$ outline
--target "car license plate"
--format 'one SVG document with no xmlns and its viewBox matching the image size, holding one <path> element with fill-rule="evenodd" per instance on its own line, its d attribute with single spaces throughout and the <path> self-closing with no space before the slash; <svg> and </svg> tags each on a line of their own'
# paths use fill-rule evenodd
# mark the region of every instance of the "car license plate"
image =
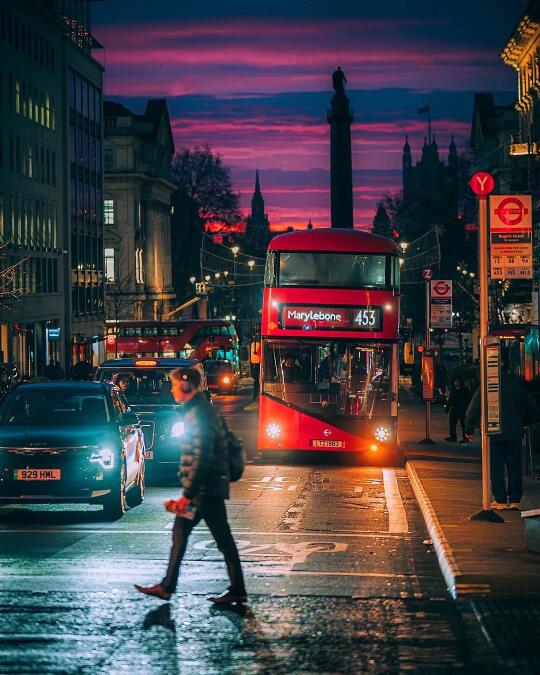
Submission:
<svg viewBox="0 0 540 675">
<path fill-rule="evenodd" d="M 153 460 L 154 456 L 154 452 L 151 450 L 146 450 L 145 453 L 145 459 L 149 460 Z"/>
<path fill-rule="evenodd" d="M 61 469 L 17 469 L 15 472 L 15 479 L 18 480 L 30 481 L 61 480 Z"/>
<path fill-rule="evenodd" d="M 345 448 L 345 441 L 341 440 L 311 440 L 312 447 L 325 448 Z"/>
</svg>

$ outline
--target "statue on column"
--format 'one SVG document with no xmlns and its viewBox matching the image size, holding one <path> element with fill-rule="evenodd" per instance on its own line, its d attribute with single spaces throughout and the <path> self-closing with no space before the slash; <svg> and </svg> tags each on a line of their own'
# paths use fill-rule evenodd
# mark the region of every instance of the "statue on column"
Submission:
<svg viewBox="0 0 540 675">
<path fill-rule="evenodd" d="M 333 72 L 332 77 L 333 88 L 336 93 L 345 93 L 345 84 L 348 83 L 344 73 L 340 66 Z"/>
</svg>

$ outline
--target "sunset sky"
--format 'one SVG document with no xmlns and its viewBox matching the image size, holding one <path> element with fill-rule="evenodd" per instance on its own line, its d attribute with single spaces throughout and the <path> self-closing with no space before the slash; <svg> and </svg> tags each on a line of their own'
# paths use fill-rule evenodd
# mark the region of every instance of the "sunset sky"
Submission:
<svg viewBox="0 0 540 675">
<path fill-rule="evenodd" d="M 95 36 L 106 48 L 95 56 L 105 65 L 105 96 L 141 113 L 148 97 L 167 97 L 177 149 L 209 143 L 232 171 L 235 190 L 241 193 L 242 207 L 247 211 L 253 190 L 255 169 L 259 168 L 263 195 L 273 229 L 305 225 L 310 218 L 316 227 L 329 225 L 329 128 L 325 117 L 332 93 L 331 72 L 340 64 L 348 79 L 347 91 L 355 117 L 352 133 L 354 183 L 355 227 L 370 228 L 377 202 L 386 193 L 401 187 L 401 155 L 405 134 L 409 135 L 414 157 L 418 158 L 426 131 L 426 118 L 415 114 L 422 105 L 431 104 L 434 134 L 444 156 L 452 133 L 460 150 L 468 150 L 473 94 L 480 91 L 494 92 L 498 103 L 512 102 L 517 81 L 512 70 L 501 62 L 499 54 L 527 4 L 521 0 L 445 0 L 438 3 L 426 0 L 281 0 L 252 2 L 229 0 L 110 0 L 93 4 Z"/>
</svg>

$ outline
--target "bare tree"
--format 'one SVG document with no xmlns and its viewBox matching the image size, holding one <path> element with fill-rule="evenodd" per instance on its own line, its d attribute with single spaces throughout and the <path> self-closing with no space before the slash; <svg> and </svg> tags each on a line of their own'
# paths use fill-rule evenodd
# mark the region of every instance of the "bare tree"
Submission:
<svg viewBox="0 0 540 675">
<path fill-rule="evenodd" d="M 29 259 L 26 257 L 14 260 L 9 253 L 9 243 L 2 243 L 0 246 L 0 309 L 12 309 L 14 303 L 20 301 L 21 297 L 29 293 L 29 289 L 17 282 L 17 270 Z"/>
</svg>

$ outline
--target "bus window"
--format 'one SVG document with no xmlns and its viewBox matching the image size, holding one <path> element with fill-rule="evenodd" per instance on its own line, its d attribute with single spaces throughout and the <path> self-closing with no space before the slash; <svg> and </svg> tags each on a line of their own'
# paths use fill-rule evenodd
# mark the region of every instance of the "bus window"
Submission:
<svg viewBox="0 0 540 675">
<path fill-rule="evenodd" d="M 385 288 L 392 285 L 392 278 L 391 265 L 387 263 L 388 256 L 380 254 L 351 254 L 308 252 L 280 252 L 279 257 L 279 278 L 278 282 L 280 287 L 293 286 L 337 288 Z"/>
</svg>

